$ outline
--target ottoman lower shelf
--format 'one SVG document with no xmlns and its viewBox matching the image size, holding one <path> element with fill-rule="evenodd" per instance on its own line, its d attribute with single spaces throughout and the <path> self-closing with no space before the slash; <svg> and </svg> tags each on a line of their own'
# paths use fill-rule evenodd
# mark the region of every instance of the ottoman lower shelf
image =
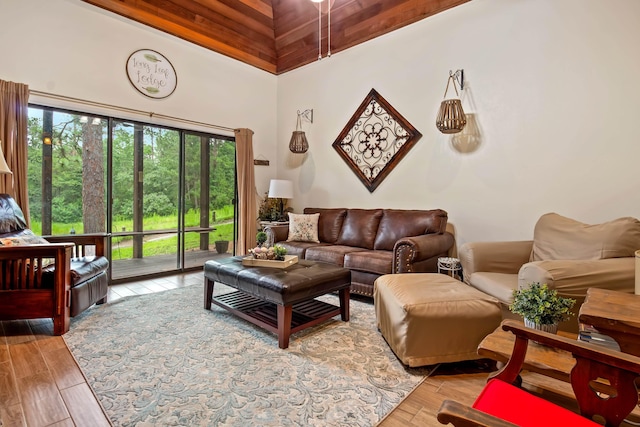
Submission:
<svg viewBox="0 0 640 427">
<path fill-rule="evenodd" d="M 270 302 L 262 300 L 240 291 L 230 293 L 212 298 L 213 303 L 247 321 L 279 335 L 278 324 L 278 307 L 284 307 Z M 297 303 L 292 305 L 291 324 L 290 334 L 321 323 L 333 317 L 341 314 L 341 308 L 318 300 L 313 299 Z"/>
</svg>

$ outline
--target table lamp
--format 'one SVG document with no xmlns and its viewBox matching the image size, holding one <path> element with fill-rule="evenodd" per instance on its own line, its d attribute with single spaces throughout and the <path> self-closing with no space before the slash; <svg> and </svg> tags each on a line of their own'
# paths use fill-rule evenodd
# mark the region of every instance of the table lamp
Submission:
<svg viewBox="0 0 640 427">
<path fill-rule="evenodd" d="M 268 195 L 269 198 L 275 198 L 279 199 L 279 219 L 283 219 L 284 203 L 283 199 L 289 199 L 293 198 L 293 185 L 292 181 L 286 180 L 281 180 L 271 179 L 270 184 Z"/>
</svg>

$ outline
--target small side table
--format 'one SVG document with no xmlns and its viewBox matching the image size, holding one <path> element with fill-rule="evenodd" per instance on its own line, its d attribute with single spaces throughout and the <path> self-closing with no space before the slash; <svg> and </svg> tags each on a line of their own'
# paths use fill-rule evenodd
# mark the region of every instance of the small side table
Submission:
<svg viewBox="0 0 640 427">
<path fill-rule="evenodd" d="M 640 296 L 628 293 L 598 288 L 588 288 L 586 298 L 579 311 L 579 322 L 592 326 L 600 332 L 613 338 L 620 346 L 621 352 L 640 356 Z"/>
<path fill-rule="evenodd" d="M 452 277 L 462 280 L 462 269 L 459 258 L 447 257 L 440 257 L 437 262 L 438 272 L 439 273 L 450 275 Z"/>
</svg>

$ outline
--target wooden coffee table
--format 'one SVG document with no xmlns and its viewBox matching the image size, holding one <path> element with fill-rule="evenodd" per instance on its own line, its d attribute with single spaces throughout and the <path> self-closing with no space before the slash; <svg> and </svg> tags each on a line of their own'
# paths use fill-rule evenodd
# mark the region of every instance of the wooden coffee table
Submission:
<svg viewBox="0 0 640 427">
<path fill-rule="evenodd" d="M 254 324 L 277 334 L 279 347 L 283 349 L 288 347 L 291 334 L 325 321 L 339 314 L 342 321 L 349 321 L 349 306 L 351 275 L 350 270 L 329 264 L 302 260 L 286 269 L 246 266 L 242 265 L 242 256 L 208 261 L 204 264 L 204 308 L 209 310 L 213 303 Z M 237 289 L 236 291 L 213 298 L 214 282 L 219 282 Z M 314 299 L 318 297 L 335 291 L 339 293 L 340 307 Z"/>
</svg>

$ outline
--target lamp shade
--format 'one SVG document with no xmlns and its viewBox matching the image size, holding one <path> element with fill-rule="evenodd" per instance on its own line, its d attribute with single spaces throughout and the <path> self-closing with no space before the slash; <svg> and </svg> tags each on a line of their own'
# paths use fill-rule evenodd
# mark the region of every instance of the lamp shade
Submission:
<svg viewBox="0 0 640 427">
<path fill-rule="evenodd" d="M 12 174 L 12 172 L 8 166 L 5 159 L 2 149 L 1 144 L 1 140 L 0 143 L 0 174 Z"/>
<path fill-rule="evenodd" d="M 636 295 L 640 295 L 640 250 L 635 251 L 635 293 Z"/>
<path fill-rule="evenodd" d="M 270 184 L 268 195 L 269 198 L 276 198 L 289 199 L 293 198 L 293 185 L 292 181 L 286 180 L 279 180 L 271 179 Z"/>
</svg>

